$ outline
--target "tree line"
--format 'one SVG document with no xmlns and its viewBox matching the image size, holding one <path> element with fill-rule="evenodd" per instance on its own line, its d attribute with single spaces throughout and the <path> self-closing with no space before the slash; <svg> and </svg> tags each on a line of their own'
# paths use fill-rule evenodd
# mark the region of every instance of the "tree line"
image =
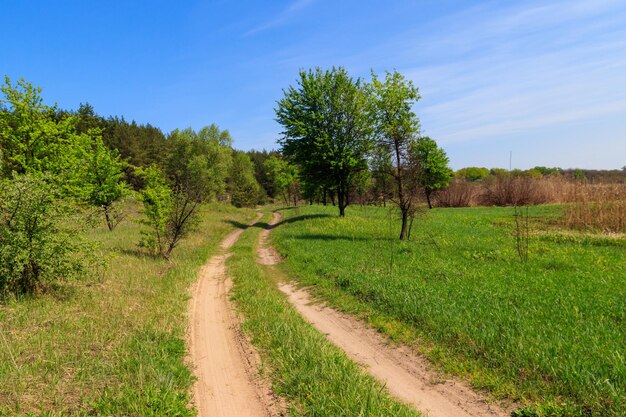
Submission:
<svg viewBox="0 0 626 417">
<path fill-rule="evenodd" d="M 97 214 L 112 232 L 125 215 L 122 202 L 127 198 L 137 198 L 143 205 L 145 227 L 138 244 L 152 255 L 167 257 L 198 222 L 198 208 L 206 201 L 229 201 L 238 207 L 253 206 L 260 202 L 263 194 L 255 176 L 253 163 L 247 153 L 233 149 L 233 141 L 228 131 L 220 129 L 214 124 L 195 131 L 189 128 L 164 134 L 154 126 L 137 124 L 118 117 L 105 118 L 96 114 L 92 106 L 83 103 L 77 111 L 68 111 L 44 104 L 40 89 L 22 79 L 14 83 L 6 76 L 0 95 L 0 295 L 30 293 L 47 286 L 58 277 L 69 278 L 82 275 L 89 266 L 88 257 L 77 254 L 90 252 L 80 237 L 80 224 L 89 217 L 84 213 Z"/>
</svg>

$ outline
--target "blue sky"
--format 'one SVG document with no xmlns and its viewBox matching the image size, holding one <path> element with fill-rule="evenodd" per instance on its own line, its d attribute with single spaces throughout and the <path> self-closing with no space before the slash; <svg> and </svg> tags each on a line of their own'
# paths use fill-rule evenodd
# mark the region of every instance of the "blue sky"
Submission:
<svg viewBox="0 0 626 417">
<path fill-rule="evenodd" d="M 120 115 L 170 131 L 178 127 L 199 128 L 214 122 L 231 132 L 239 149 L 272 149 L 281 129 L 274 120 L 274 107 L 284 88 L 295 82 L 299 68 L 345 66 L 352 75 L 368 78 L 371 69 L 379 73 L 396 68 L 419 86 L 422 98 L 415 107 L 424 133 L 436 139 L 447 151 L 454 169 L 466 166 L 506 167 L 512 150 L 514 167 L 527 168 L 536 165 L 616 169 L 626 165 L 626 2 L 621 0 L 505 1 L 384 1 L 354 0 L 230 1 L 17 1 L 1 0 L 0 73 L 15 79 L 22 77 L 44 89 L 44 99 L 63 108 L 77 108 L 80 102 L 90 102 L 100 115 Z"/>
</svg>

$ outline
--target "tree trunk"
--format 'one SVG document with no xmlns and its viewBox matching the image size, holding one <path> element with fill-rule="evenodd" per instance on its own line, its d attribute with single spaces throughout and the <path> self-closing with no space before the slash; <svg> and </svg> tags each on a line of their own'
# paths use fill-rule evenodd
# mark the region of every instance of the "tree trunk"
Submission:
<svg viewBox="0 0 626 417">
<path fill-rule="evenodd" d="M 338 205 L 339 209 L 340 217 L 345 217 L 345 208 L 347 204 L 344 193 L 340 190 L 339 190 L 337 195 L 338 199 Z"/>
<path fill-rule="evenodd" d="M 402 211 L 402 222 L 400 236 L 400 240 L 406 240 L 407 236 L 408 220 L 408 210 L 403 208 Z"/>
<path fill-rule="evenodd" d="M 328 190 L 324 189 L 323 194 L 323 205 L 326 206 L 327 204 L 327 191 Z"/>
<path fill-rule="evenodd" d="M 111 220 L 109 212 L 109 208 L 105 206 L 106 207 L 103 207 L 106 220 L 109 231 L 113 231 L 114 227 Z"/>
<path fill-rule="evenodd" d="M 425 189 L 425 194 L 426 196 L 429 209 L 432 209 L 431 199 L 431 195 L 432 191 L 427 189 L 426 191 Z"/>
</svg>

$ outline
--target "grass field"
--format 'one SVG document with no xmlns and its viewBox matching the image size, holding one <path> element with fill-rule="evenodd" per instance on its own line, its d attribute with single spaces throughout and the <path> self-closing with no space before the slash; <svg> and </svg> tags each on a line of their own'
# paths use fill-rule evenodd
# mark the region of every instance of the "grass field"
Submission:
<svg viewBox="0 0 626 417">
<path fill-rule="evenodd" d="M 257 264 L 255 248 L 259 232 L 267 224 L 262 221 L 255 226 L 246 230 L 234 247 L 234 255 L 228 259 L 229 274 L 234 278 L 233 298 L 244 317 L 244 328 L 260 352 L 264 371 L 271 379 L 275 393 L 289 400 L 289 414 L 293 416 L 347 417 L 358 416 L 389 416 L 400 417 L 419 416 L 412 409 L 391 399 L 381 385 L 368 376 L 322 335 L 302 319 L 276 287 L 277 280 L 286 278 L 274 266 L 261 266 Z M 268 220 L 267 214 L 263 220 Z"/>
<path fill-rule="evenodd" d="M 412 241 L 398 242 L 399 224 L 386 208 L 350 207 L 345 218 L 337 218 L 335 207 L 307 206 L 284 210 L 285 222 L 274 230 L 273 241 L 285 259 L 284 270 L 303 284 L 314 286 L 313 291 L 336 306 L 361 315 L 393 337 L 409 343 L 413 342 L 446 371 L 467 377 L 475 386 L 488 389 L 495 397 L 518 401 L 522 408 L 516 415 L 593 416 L 626 416 L 626 237 L 578 234 L 559 230 L 556 220 L 560 212 L 557 206 L 534 207 L 530 209 L 531 225 L 528 263 L 521 262 L 515 248 L 512 208 L 436 209 L 415 222 Z"/>
<path fill-rule="evenodd" d="M 44 295 L 0 305 L 0 416 L 31 415 L 54 416 L 71 415 L 138 416 L 186 416 L 195 414 L 189 407 L 192 376 L 184 361 L 185 353 L 184 335 L 187 325 L 186 314 L 189 286 L 197 277 L 198 268 L 216 248 L 222 237 L 234 227 L 224 220 L 244 222 L 254 217 L 254 211 L 237 209 L 224 205 L 211 205 L 203 209 L 201 227 L 174 251 L 172 262 L 147 257 L 137 252 L 140 225 L 131 221 L 122 222 L 111 234 L 104 226 L 92 231 L 92 239 L 101 243 L 102 256 L 108 260 L 109 268 L 103 277 L 92 277 L 83 281 L 63 284 L 61 288 Z"/>
</svg>

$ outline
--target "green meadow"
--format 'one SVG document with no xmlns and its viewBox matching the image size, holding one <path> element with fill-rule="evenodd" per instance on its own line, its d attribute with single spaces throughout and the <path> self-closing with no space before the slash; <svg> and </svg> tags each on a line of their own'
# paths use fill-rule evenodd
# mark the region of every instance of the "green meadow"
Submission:
<svg viewBox="0 0 626 417">
<path fill-rule="evenodd" d="M 398 241 L 398 214 L 382 207 L 349 206 L 345 218 L 338 217 L 336 206 L 303 206 L 297 209 L 283 209 L 283 223 L 273 231 L 273 242 L 285 259 L 282 267 L 287 274 L 336 307 L 359 315 L 398 341 L 411 344 L 423 352 L 443 371 L 463 377 L 495 398 L 515 403 L 517 416 L 544 415 L 625 416 L 626 403 L 626 237 L 567 232 L 559 227 L 560 208 L 556 206 L 530 207 L 528 260 L 523 262 L 516 249 L 513 208 L 434 209 L 415 219 L 410 241 Z"/>
</svg>

